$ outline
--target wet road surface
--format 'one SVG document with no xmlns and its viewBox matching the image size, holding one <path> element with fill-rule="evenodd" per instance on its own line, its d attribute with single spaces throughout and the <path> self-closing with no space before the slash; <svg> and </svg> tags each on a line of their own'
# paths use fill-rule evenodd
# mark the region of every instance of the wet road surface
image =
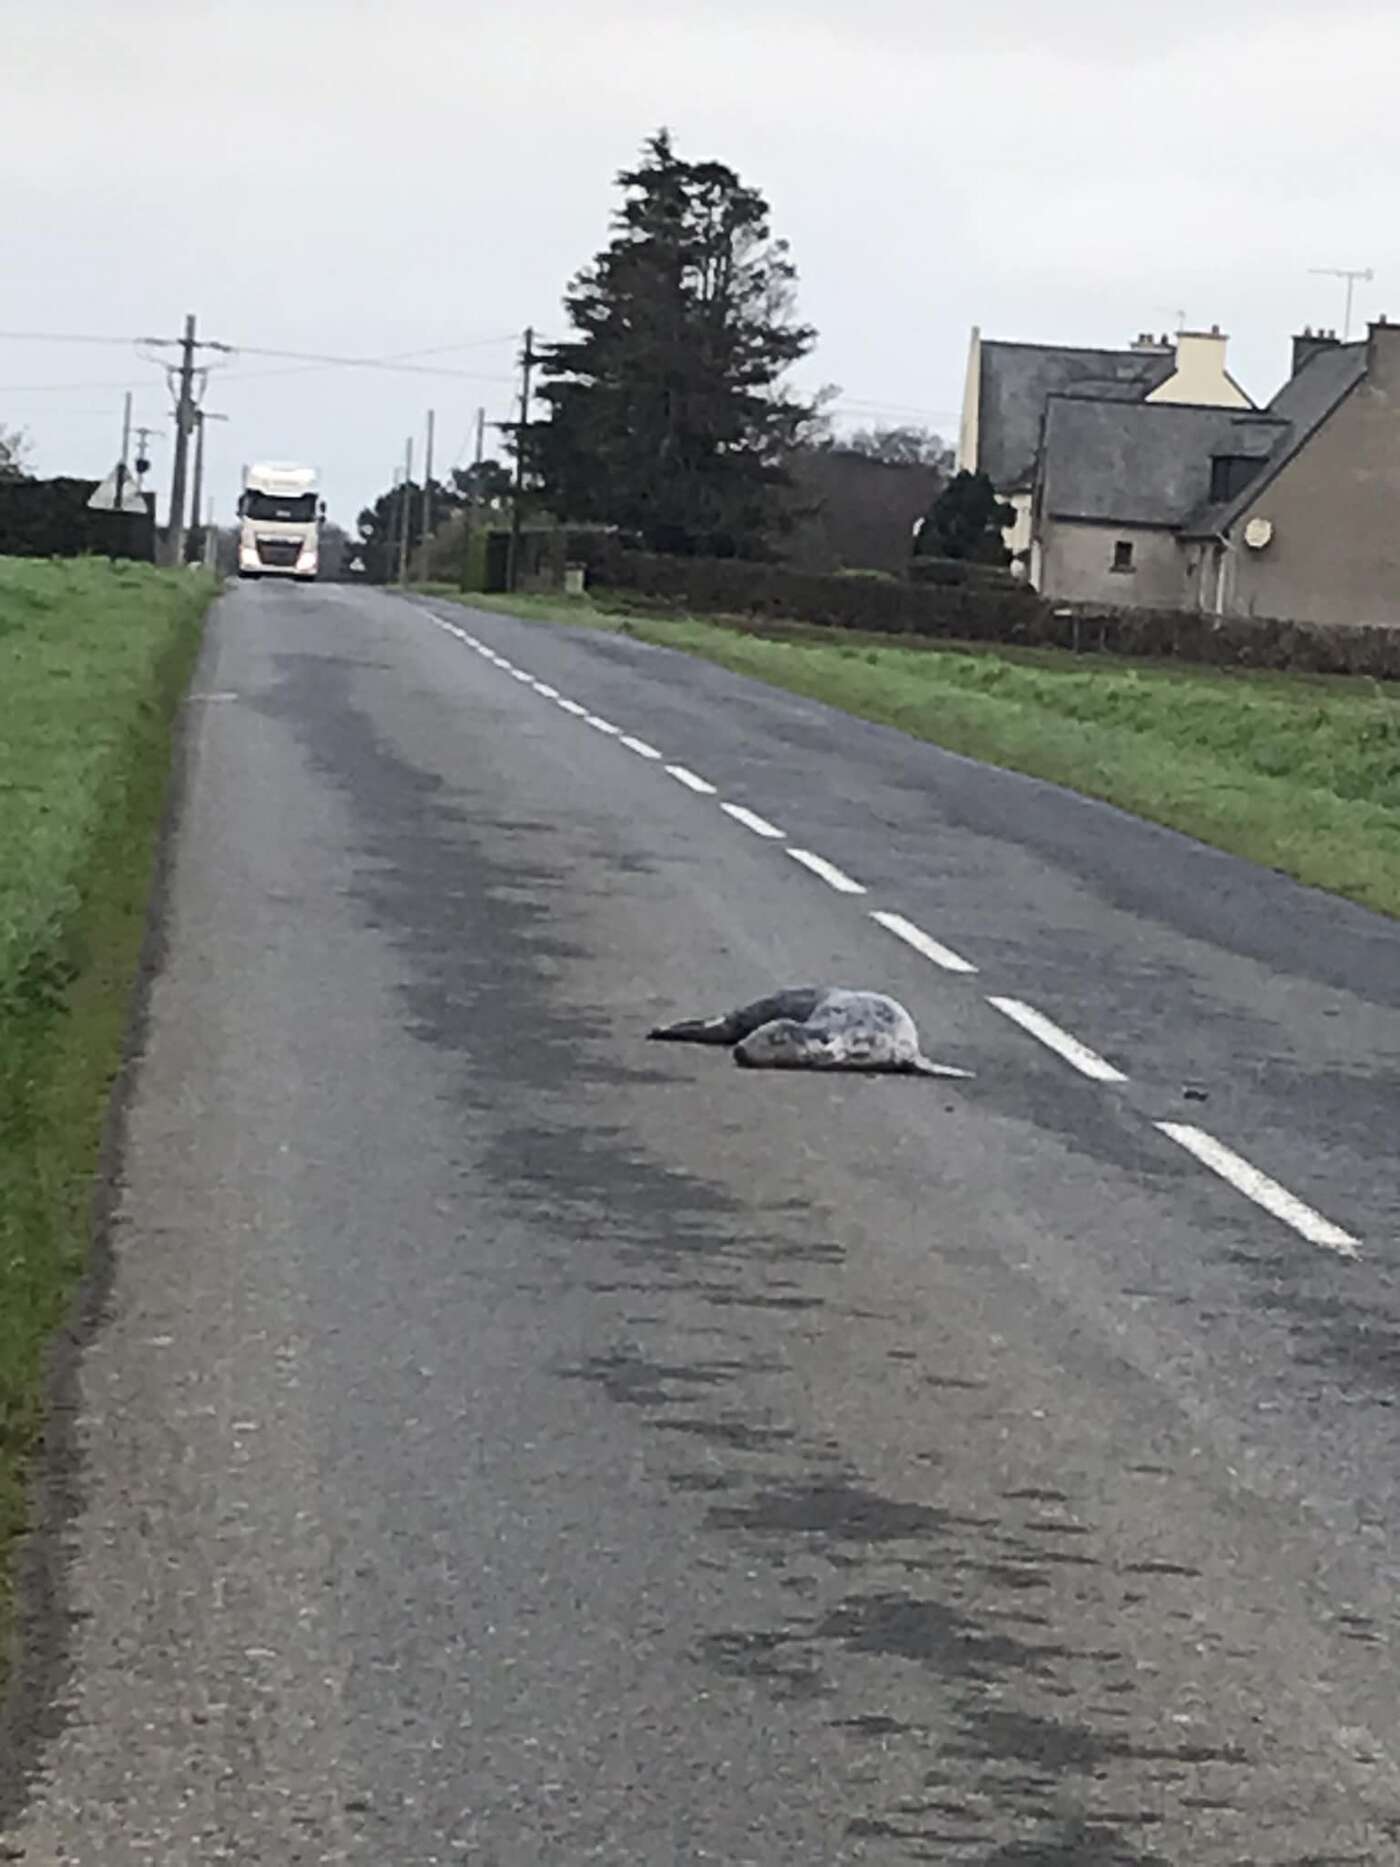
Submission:
<svg viewBox="0 0 1400 1867">
<path fill-rule="evenodd" d="M 73 1471 L 57 1468 L 29 1568 L 28 1652 L 6 1738 L 7 1857 L 49 1862 L 647 1863 L 942 1862 L 990 1867 L 1400 1862 L 1400 1763 L 1394 1666 L 1400 1334 L 1394 1124 L 1400 1044 L 1400 929 L 1128 818 L 638 643 L 359 591 L 254 586 L 220 601 L 189 707 L 186 787 L 107 1252 L 104 1314 L 71 1373 Z M 878 986 L 911 1005 L 931 1056 L 976 1071 L 972 1083 L 741 1073 L 724 1053 L 646 1045 L 648 1026 L 809 980 Z M 1223 1168 L 1182 1145 L 1183 1129 L 1225 1150 Z"/>
</svg>

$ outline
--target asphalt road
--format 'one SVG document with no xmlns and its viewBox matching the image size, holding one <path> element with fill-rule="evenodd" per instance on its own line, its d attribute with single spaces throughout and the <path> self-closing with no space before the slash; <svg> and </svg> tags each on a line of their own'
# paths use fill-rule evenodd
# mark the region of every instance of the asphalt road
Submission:
<svg viewBox="0 0 1400 1867">
<path fill-rule="evenodd" d="M 1395 1609 L 1400 1508 L 1397 1071 L 1400 1066 L 1400 929 L 1102 808 L 635 642 L 359 591 L 254 586 L 221 600 L 190 703 L 186 785 L 105 1258 L 103 1317 L 68 1370 L 45 1529 L 28 1560 L 28 1658 L 8 1727 L 6 1856 L 30 1863 L 356 1863 L 358 1867 L 952 1862 L 987 1867 L 1274 1867 L 1400 1861 Z M 647 1045 L 653 1021 L 721 1009 L 782 984 L 827 980 L 892 990 L 915 1010 L 929 1054 L 977 1072 L 970 1083 L 739 1072 L 724 1053 Z"/>
</svg>

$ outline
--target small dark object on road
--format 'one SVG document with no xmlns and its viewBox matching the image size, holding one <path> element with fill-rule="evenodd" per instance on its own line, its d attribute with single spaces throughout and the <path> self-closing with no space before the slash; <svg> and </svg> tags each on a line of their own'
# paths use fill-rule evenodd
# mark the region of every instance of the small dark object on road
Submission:
<svg viewBox="0 0 1400 1867">
<path fill-rule="evenodd" d="M 967 1078 L 972 1073 L 932 1062 L 922 1054 L 917 1028 L 908 1010 L 897 1001 L 879 992 L 809 986 L 780 991 L 717 1017 L 688 1020 L 650 1031 L 651 1039 L 732 1046 L 736 1063 L 754 1068 L 804 1068 L 929 1075 L 946 1078 Z"/>
</svg>

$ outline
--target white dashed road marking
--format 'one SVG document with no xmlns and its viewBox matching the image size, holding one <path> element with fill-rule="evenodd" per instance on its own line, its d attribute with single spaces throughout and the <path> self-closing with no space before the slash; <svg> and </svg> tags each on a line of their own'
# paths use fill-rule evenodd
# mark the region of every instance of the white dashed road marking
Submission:
<svg viewBox="0 0 1400 1867">
<path fill-rule="evenodd" d="M 781 839 L 784 833 L 770 822 L 744 806 L 728 802 L 721 802 L 721 809 L 742 825 L 761 837 L 772 839 Z"/>
<path fill-rule="evenodd" d="M 837 892 L 851 895 L 866 894 L 865 887 L 837 867 L 813 852 L 789 846 L 787 854 L 822 879 Z"/>
<path fill-rule="evenodd" d="M 925 933 L 922 929 L 899 914 L 882 911 L 873 911 L 871 918 L 934 963 L 951 972 L 963 974 L 976 974 L 977 967 L 952 950 Z"/>
<path fill-rule="evenodd" d="M 1263 1209 L 1284 1222 L 1310 1242 L 1352 1261 L 1360 1255 L 1360 1242 L 1206 1132 L 1191 1125 L 1160 1121 L 1153 1126 Z M 1129 1079 L 1124 1073 L 1027 1003 L 1013 998 L 990 996 L 987 1002 L 1087 1077 L 1102 1083 L 1126 1083 Z M 442 618 L 429 617 L 440 628 L 571 715 L 579 718 L 647 760 L 660 761 L 664 754 L 645 741 L 627 733 L 507 660 L 480 640 Z M 879 909 L 870 918 L 932 962 L 951 973 L 976 974 L 979 968 L 900 914 Z M 789 846 L 786 853 L 842 895 L 865 895 L 866 887 L 813 851 Z M 735 821 L 761 837 L 780 841 L 785 833 L 750 808 L 721 799 L 721 808 Z M 693 793 L 717 797 L 717 787 L 684 765 L 666 764 L 665 771 Z"/>
<path fill-rule="evenodd" d="M 684 766 L 668 764 L 665 768 L 669 775 L 691 790 L 702 795 L 716 795 L 716 787 Z"/>
<path fill-rule="evenodd" d="M 1031 1006 L 1013 998 L 989 997 L 989 1003 L 1056 1053 L 1086 1076 L 1103 1083 L 1119 1083 L 1128 1081 L 1126 1075 Z"/>
<path fill-rule="evenodd" d="M 1360 1253 L 1358 1240 L 1314 1210 L 1206 1132 L 1189 1124 L 1158 1122 L 1153 1125 L 1255 1203 L 1296 1230 L 1309 1242 L 1355 1260 Z"/>
</svg>

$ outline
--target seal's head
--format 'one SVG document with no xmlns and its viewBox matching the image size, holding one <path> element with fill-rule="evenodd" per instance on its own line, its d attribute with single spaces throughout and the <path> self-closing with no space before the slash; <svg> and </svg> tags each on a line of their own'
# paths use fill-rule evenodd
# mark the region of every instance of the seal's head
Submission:
<svg viewBox="0 0 1400 1867">
<path fill-rule="evenodd" d="M 734 1047 L 733 1056 L 740 1065 L 761 1068 L 787 1068 L 810 1067 L 817 1059 L 815 1054 L 821 1045 L 808 1027 L 792 1019 L 774 1019 L 764 1024 L 744 1038 Z"/>
</svg>

